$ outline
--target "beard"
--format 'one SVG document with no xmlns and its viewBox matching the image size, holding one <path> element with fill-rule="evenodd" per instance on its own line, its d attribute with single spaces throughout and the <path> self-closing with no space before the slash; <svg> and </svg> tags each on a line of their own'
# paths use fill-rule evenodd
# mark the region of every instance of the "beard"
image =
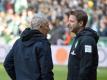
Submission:
<svg viewBox="0 0 107 80">
<path fill-rule="evenodd" d="M 70 24 L 68 26 L 69 32 L 72 32 L 73 28 Z"/>
<path fill-rule="evenodd" d="M 78 25 L 73 26 L 69 25 L 69 31 L 74 33 L 78 33 L 78 31 L 79 31 L 81 27 Z"/>
</svg>

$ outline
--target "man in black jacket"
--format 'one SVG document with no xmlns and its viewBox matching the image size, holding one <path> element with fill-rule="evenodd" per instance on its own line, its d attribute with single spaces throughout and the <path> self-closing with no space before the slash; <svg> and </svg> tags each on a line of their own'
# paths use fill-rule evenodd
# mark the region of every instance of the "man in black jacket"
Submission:
<svg viewBox="0 0 107 80">
<path fill-rule="evenodd" d="M 68 65 L 68 75 L 67 80 L 97 80 L 97 74 L 98 60 L 98 56 L 97 43 L 99 38 L 95 31 L 94 31 L 88 27 L 85 27 L 87 22 L 88 18 L 87 14 L 82 10 L 73 10 L 75 11 L 70 11 L 69 18 L 69 25 L 68 27 L 70 31 L 75 33 L 76 35 L 74 39 L 74 41 L 72 47 L 70 51 Z"/>
<path fill-rule="evenodd" d="M 28 28 L 23 31 L 20 38 L 16 41 L 6 58 L 4 62 L 4 65 L 5 69 L 10 77 L 11 77 L 12 80 L 54 80 L 53 78 L 53 74 L 52 70 L 53 68 L 53 64 L 52 60 L 50 44 L 46 38 L 46 36 L 49 30 L 48 22 L 47 17 L 46 19 L 43 15 L 39 14 L 35 14 L 31 21 L 31 28 Z"/>
</svg>

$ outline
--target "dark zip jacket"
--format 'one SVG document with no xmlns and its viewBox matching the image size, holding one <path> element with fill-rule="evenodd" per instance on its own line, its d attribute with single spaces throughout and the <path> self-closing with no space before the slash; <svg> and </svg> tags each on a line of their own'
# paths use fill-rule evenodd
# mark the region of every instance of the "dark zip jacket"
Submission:
<svg viewBox="0 0 107 80">
<path fill-rule="evenodd" d="M 69 56 L 68 65 L 68 76 L 67 80 L 97 80 L 97 72 L 98 60 L 98 56 L 97 43 L 99 38 L 96 32 L 89 28 L 86 28 L 81 31 L 82 32 L 77 33 L 77 34 L 74 40 Z"/>
<path fill-rule="evenodd" d="M 12 79 L 13 80 L 53 80 L 53 74 L 52 70 L 53 68 L 53 64 L 52 60 L 50 44 L 43 34 L 37 30 L 32 30 L 28 28 L 29 29 L 24 29 L 26 30 L 22 33 L 20 38 L 16 41 L 6 58 L 4 62 L 4 66 L 7 72 Z"/>
</svg>

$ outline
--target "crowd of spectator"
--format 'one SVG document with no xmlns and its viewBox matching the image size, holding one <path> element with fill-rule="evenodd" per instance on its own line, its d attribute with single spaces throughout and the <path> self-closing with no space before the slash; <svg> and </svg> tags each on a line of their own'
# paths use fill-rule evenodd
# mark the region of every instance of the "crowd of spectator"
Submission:
<svg viewBox="0 0 107 80">
<path fill-rule="evenodd" d="M 101 37 L 107 37 L 107 0 L 0 0 L 0 37 L 5 40 L 6 43 L 12 43 L 19 37 L 21 33 L 25 28 L 30 26 L 30 21 L 34 14 L 37 13 L 44 13 L 47 17 L 49 20 L 49 26 L 51 27 L 51 31 L 49 32 L 48 36 L 47 36 L 51 43 L 57 45 L 55 44 L 64 45 L 68 45 L 72 43 L 72 38 L 73 34 L 69 33 L 68 29 L 66 27 L 65 23 L 66 19 L 64 16 L 66 12 L 72 9 L 78 8 L 82 8 L 83 9 L 87 12 L 88 16 L 88 22 L 87 26 L 90 27 L 96 31 L 100 36 Z"/>
</svg>

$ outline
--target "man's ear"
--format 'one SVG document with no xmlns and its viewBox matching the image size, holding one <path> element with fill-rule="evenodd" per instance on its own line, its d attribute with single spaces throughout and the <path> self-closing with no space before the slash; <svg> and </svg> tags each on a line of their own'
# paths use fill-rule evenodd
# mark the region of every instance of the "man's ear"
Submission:
<svg viewBox="0 0 107 80">
<path fill-rule="evenodd" d="M 38 28 L 42 29 L 43 27 L 43 25 L 39 25 L 41 26 Z"/>
<path fill-rule="evenodd" d="M 83 21 L 80 21 L 79 24 L 79 26 L 83 26 Z"/>
</svg>

